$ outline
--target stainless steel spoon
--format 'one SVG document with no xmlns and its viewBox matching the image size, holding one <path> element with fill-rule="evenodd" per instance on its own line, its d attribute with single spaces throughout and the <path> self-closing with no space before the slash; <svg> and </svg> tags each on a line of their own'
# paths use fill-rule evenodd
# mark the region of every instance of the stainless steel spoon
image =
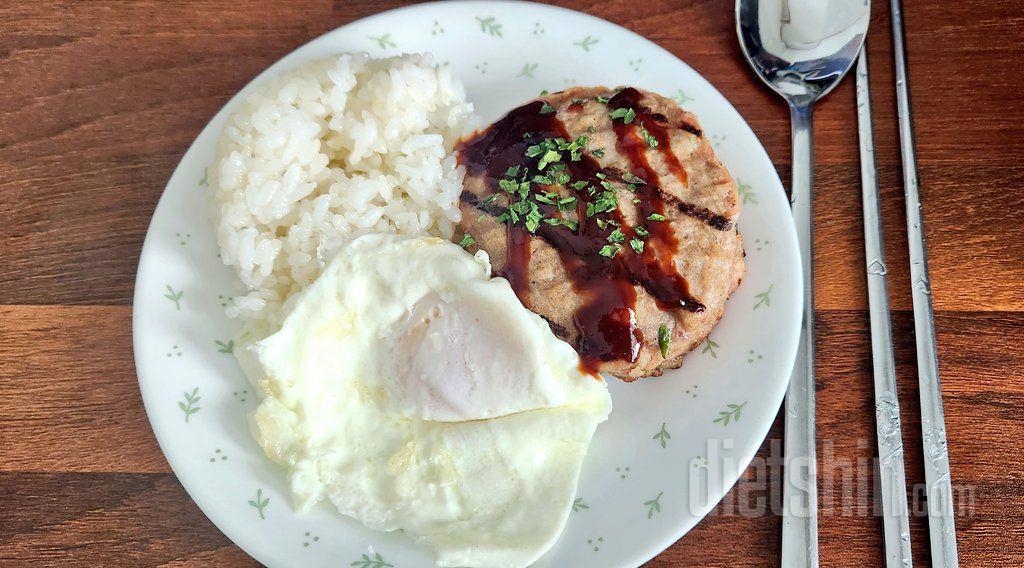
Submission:
<svg viewBox="0 0 1024 568">
<path fill-rule="evenodd" d="M 815 445 L 814 319 L 812 203 L 812 105 L 838 84 L 855 62 L 865 38 L 870 14 L 870 3 L 865 0 L 736 0 L 737 32 L 744 55 L 763 82 L 785 99 L 790 106 L 792 125 L 792 171 L 791 204 L 801 251 L 805 304 L 802 334 L 795 367 L 786 396 L 785 441 L 785 470 L 783 488 L 782 566 L 788 568 L 818 567 L 816 458 Z"/>
</svg>

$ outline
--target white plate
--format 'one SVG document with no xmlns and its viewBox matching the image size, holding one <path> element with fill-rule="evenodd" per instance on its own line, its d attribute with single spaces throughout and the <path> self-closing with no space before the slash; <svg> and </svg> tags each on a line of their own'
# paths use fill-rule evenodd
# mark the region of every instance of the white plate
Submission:
<svg viewBox="0 0 1024 568">
<path fill-rule="evenodd" d="M 725 317 L 707 342 L 688 356 L 683 367 L 660 378 L 628 384 L 609 380 L 615 407 L 608 422 L 600 426 L 584 465 L 576 508 L 560 541 L 536 566 L 635 567 L 648 560 L 686 533 L 722 498 L 755 454 L 778 410 L 795 355 L 800 322 L 801 284 L 795 233 L 783 189 L 767 154 L 735 109 L 695 71 L 652 42 L 608 22 L 573 11 L 529 3 L 461 2 L 418 5 L 360 20 L 322 36 L 285 57 L 257 79 L 309 59 L 345 51 L 367 51 L 375 55 L 432 51 L 439 62 L 449 62 L 481 114 L 489 120 L 546 89 L 554 91 L 573 85 L 633 85 L 672 96 L 697 115 L 720 157 L 740 184 L 744 202 L 740 225 L 745 242 L 749 274 L 727 305 Z M 201 133 L 172 175 L 151 222 L 140 261 L 134 299 L 134 346 L 140 386 L 152 427 L 174 472 L 199 507 L 231 540 L 267 566 L 308 566 L 421 567 L 431 565 L 431 553 L 402 535 L 374 532 L 322 506 L 303 516 L 292 511 L 282 470 L 270 463 L 249 434 L 245 417 L 257 402 L 225 344 L 238 327 L 222 311 L 234 289 L 233 274 L 220 263 L 209 217 L 206 172 L 227 113 L 240 101 L 236 95 Z"/>
</svg>

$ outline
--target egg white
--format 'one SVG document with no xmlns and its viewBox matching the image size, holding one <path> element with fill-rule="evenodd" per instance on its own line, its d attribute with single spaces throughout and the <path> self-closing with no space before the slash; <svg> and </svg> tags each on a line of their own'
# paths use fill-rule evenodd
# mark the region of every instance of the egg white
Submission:
<svg viewBox="0 0 1024 568">
<path fill-rule="evenodd" d="M 326 498 L 341 512 L 377 530 L 401 530 L 437 550 L 437 566 L 522 567 L 534 562 L 557 540 L 571 508 L 584 455 L 598 424 L 606 420 L 612 404 L 605 383 L 580 372 L 576 352 L 553 335 L 544 321 L 521 305 L 505 279 L 490 278 L 490 266 L 482 252 L 475 257 L 441 239 L 367 234 L 344 246 L 319 278 L 296 298 L 279 331 L 245 346 L 239 356 L 265 396 L 252 418 L 254 435 L 270 458 L 286 467 L 296 505 L 301 511 Z"/>
</svg>

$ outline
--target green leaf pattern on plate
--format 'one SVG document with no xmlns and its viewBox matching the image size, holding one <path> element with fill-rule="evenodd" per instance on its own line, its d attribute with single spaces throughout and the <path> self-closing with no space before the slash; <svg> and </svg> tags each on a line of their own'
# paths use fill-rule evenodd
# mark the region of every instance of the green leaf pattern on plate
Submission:
<svg viewBox="0 0 1024 568">
<path fill-rule="evenodd" d="M 695 100 L 694 98 L 689 96 L 680 88 L 672 98 L 674 100 L 680 105 L 683 105 L 688 102 Z"/>
<path fill-rule="evenodd" d="M 384 33 L 378 36 L 369 36 L 369 39 L 377 43 L 380 49 L 384 49 L 397 47 L 397 45 L 392 39 L 390 33 Z"/>
<path fill-rule="evenodd" d="M 662 491 L 653 499 L 644 502 L 644 506 L 648 507 L 647 518 L 651 519 L 655 513 L 661 513 L 661 507 L 660 500 L 664 492 Z"/>
<path fill-rule="evenodd" d="M 746 405 L 748 401 L 745 401 L 740 404 L 731 403 L 727 405 L 727 410 L 720 411 L 718 417 L 712 421 L 715 423 L 721 423 L 723 427 L 728 426 L 730 423 L 739 421 L 741 417 L 741 411 Z"/>
<path fill-rule="evenodd" d="M 258 489 L 254 498 L 248 500 L 248 505 L 256 509 L 261 520 L 265 520 L 265 510 L 268 505 L 270 500 L 269 497 L 263 497 L 262 488 Z"/>
<path fill-rule="evenodd" d="M 496 18 L 492 16 L 486 17 L 477 17 L 475 18 L 479 24 L 481 31 L 485 34 L 495 37 L 503 37 L 502 29 L 502 25 L 497 22 Z"/>
<path fill-rule="evenodd" d="M 181 307 L 181 301 L 183 298 L 183 291 L 177 291 L 169 284 L 164 287 L 168 293 L 164 294 L 164 298 L 165 298 L 173 302 L 176 308 L 176 311 L 180 311 Z"/>
<path fill-rule="evenodd" d="M 755 194 L 752 190 L 750 185 L 746 184 L 739 180 L 737 180 L 737 186 L 739 194 L 741 198 L 742 204 L 759 204 Z"/>
<path fill-rule="evenodd" d="M 589 52 L 594 45 L 600 42 L 600 40 L 589 35 L 588 35 L 573 44 L 583 49 L 584 51 Z"/>
<path fill-rule="evenodd" d="M 759 293 L 754 296 L 756 301 L 753 309 L 756 310 L 762 306 L 771 307 L 771 301 L 770 294 L 773 288 L 773 283 L 763 292 Z"/>
<path fill-rule="evenodd" d="M 660 444 L 661 448 L 666 448 L 667 440 L 671 439 L 671 434 L 667 431 L 665 422 L 663 422 L 660 431 L 654 434 L 652 438 L 653 440 L 657 440 Z"/>
<path fill-rule="evenodd" d="M 392 564 L 386 562 L 382 556 L 378 553 L 374 553 L 373 559 L 366 554 L 362 555 L 361 559 L 353 562 L 349 565 L 358 568 L 393 568 Z"/>
<path fill-rule="evenodd" d="M 185 391 L 183 394 L 183 400 L 178 401 L 178 405 L 184 416 L 184 420 L 187 424 L 191 416 L 199 412 L 202 408 L 197 405 L 201 398 L 198 393 L 199 388 L 195 387 L 191 392 Z"/>
<path fill-rule="evenodd" d="M 233 354 L 234 345 L 235 345 L 233 340 L 229 340 L 225 342 L 218 340 L 214 340 L 214 342 L 218 348 L 218 352 L 226 354 Z"/>
<path fill-rule="evenodd" d="M 712 358 L 718 359 L 717 351 L 715 350 L 719 348 L 719 344 L 713 340 L 709 336 L 706 341 L 705 346 L 702 350 L 700 354 L 710 354 Z"/>
<path fill-rule="evenodd" d="M 517 76 L 517 77 L 521 77 L 534 78 L 534 73 L 538 67 L 538 63 L 526 63 L 521 70 Z"/>
</svg>

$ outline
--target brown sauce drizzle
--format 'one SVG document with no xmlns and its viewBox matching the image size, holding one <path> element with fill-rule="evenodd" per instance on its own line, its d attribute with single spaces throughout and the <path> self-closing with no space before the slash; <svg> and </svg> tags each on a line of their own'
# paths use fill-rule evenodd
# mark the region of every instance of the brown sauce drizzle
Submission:
<svg viewBox="0 0 1024 568">
<path fill-rule="evenodd" d="M 525 307 L 530 308 L 529 295 L 529 285 L 528 270 L 531 254 L 530 233 L 521 225 L 507 225 L 506 231 L 507 255 L 505 266 L 496 271 L 496 275 L 503 277 L 507 280 Z"/>
<path fill-rule="evenodd" d="M 701 312 L 705 307 L 690 295 L 688 284 L 676 269 L 673 260 L 680 246 L 669 222 L 646 222 L 649 215 L 656 213 L 671 218 L 665 211 L 668 198 L 677 209 L 682 202 L 660 191 L 658 177 L 646 160 L 647 143 L 638 130 L 641 125 L 658 141 L 658 149 L 672 174 L 686 184 L 686 172 L 670 148 L 664 117 L 639 106 L 640 92 L 627 87 L 609 101 L 607 109 L 633 107 L 638 116 L 629 124 L 614 120 L 618 151 L 629 160 L 631 173 L 647 182 L 631 193 L 621 189 L 616 192 L 619 201 L 635 196 L 639 222 L 649 230 L 641 255 L 634 252 L 627 242 L 638 235 L 619 209 L 605 213 L 603 218 L 614 220 L 626 236 L 617 255 L 610 259 L 599 254 L 614 226 L 599 226 L 598 215 L 587 217 L 585 213 L 593 197 L 584 189 L 563 188 L 576 199 L 577 230 L 541 223 L 535 234 L 555 249 L 581 302 L 573 317 L 580 338 L 576 346 L 585 372 L 597 373 L 606 361 L 635 362 L 645 338 L 636 321 L 637 286 L 652 296 L 661 310 Z M 541 114 L 544 101 L 537 100 L 513 110 L 486 129 L 459 143 L 458 159 L 470 176 L 482 176 L 491 194 L 503 194 L 498 184 L 511 166 L 536 166 L 536 160 L 525 157 L 526 148 L 550 138 L 573 139 L 555 113 Z M 506 224 L 506 240 L 508 248 L 506 262 L 495 273 L 508 279 L 523 304 L 529 306 L 529 271 L 531 234 L 521 225 Z M 566 151 L 562 161 L 573 182 L 584 180 L 601 192 L 602 174 L 619 186 L 624 185 L 611 170 L 605 171 L 587 151 L 575 162 Z M 466 190 L 461 196 L 464 202 L 494 217 L 506 209 Z M 563 216 L 555 206 L 540 204 L 545 218 Z M 573 102 L 568 109 L 577 113 L 579 104 Z"/>
</svg>

